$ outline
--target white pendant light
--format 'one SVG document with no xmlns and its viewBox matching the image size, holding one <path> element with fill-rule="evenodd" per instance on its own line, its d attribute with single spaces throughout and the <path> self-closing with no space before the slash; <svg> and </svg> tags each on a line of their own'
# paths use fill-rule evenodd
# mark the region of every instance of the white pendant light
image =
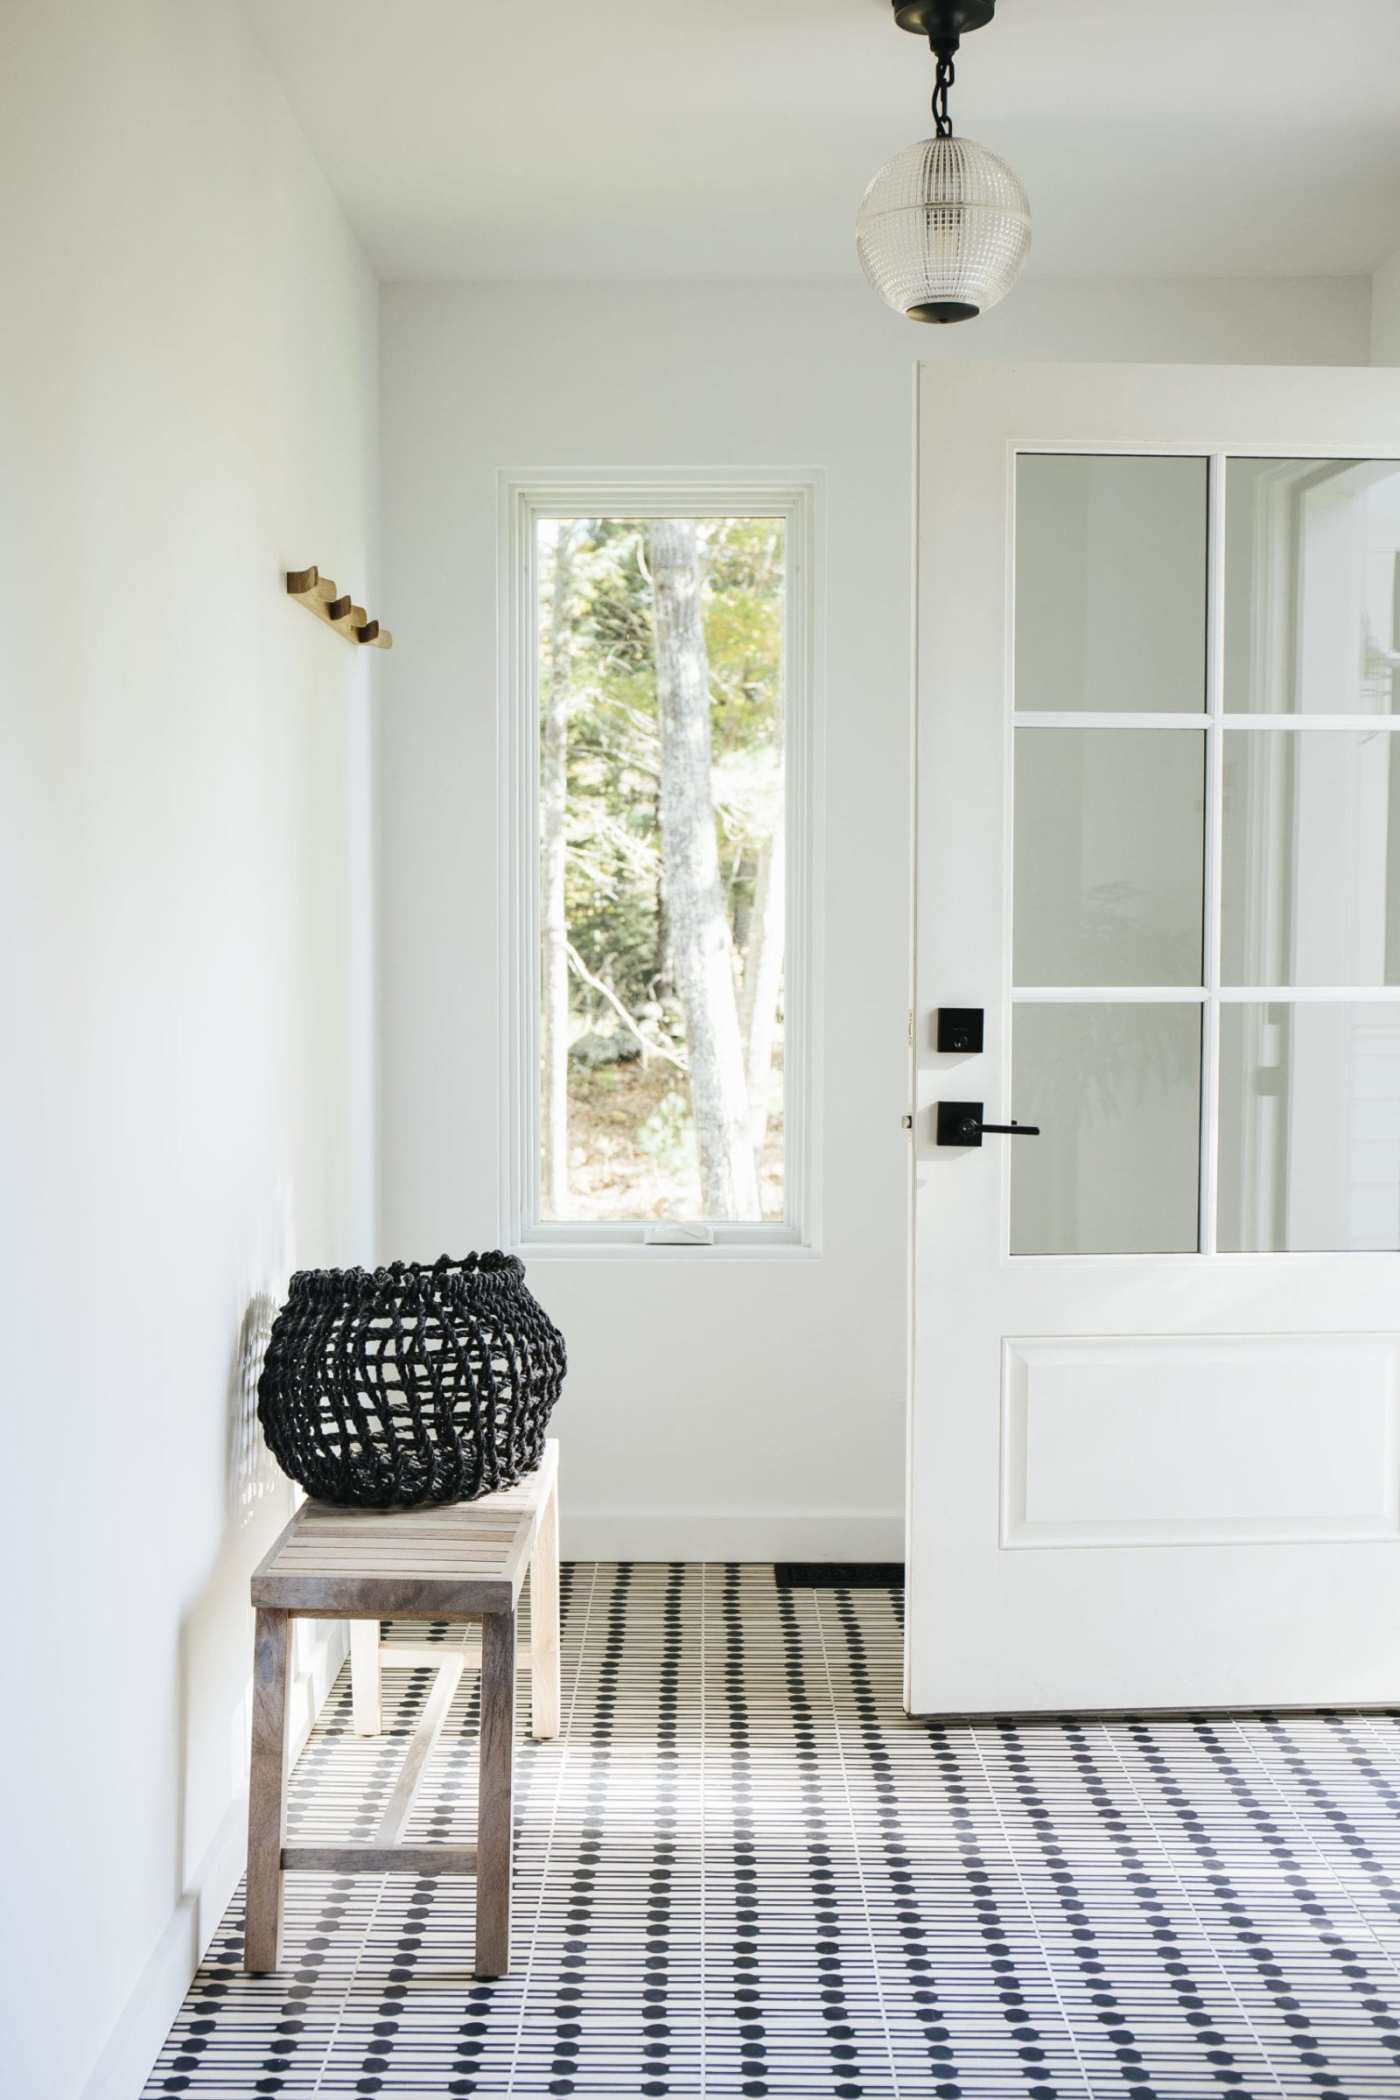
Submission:
<svg viewBox="0 0 1400 2100">
<path fill-rule="evenodd" d="M 1011 167 L 975 141 L 953 137 L 947 102 L 960 35 L 991 20 L 996 0 L 894 0 L 896 21 L 903 28 L 927 36 L 937 61 L 933 106 L 935 136 L 906 147 L 883 166 L 866 189 L 857 218 L 857 251 L 867 279 L 892 308 L 917 321 L 947 323 L 974 318 L 1000 301 L 1018 278 L 1030 247 L 1030 213 L 1025 191 Z"/>
</svg>

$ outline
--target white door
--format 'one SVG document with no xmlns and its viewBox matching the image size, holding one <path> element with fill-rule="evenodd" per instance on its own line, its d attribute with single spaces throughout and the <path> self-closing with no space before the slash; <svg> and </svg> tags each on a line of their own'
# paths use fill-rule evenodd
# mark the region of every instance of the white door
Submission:
<svg viewBox="0 0 1400 2100">
<path fill-rule="evenodd" d="M 917 1713 L 1386 1702 L 1400 1697 L 1400 528 L 1400 376 L 1386 371 L 942 364 L 920 370 L 913 1350 L 909 1489 L 908 1704 Z M 938 1144 L 940 1101 L 946 1138 L 1016 1119 L 1041 1133 Z"/>
</svg>

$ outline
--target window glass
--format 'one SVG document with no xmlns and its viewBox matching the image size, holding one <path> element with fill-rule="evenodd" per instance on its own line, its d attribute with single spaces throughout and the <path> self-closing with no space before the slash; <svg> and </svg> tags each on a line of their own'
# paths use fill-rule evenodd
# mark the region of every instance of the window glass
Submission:
<svg viewBox="0 0 1400 2100">
<path fill-rule="evenodd" d="M 1222 979 L 1229 986 L 1362 986 L 1400 983 L 1400 737 L 1382 729 L 1360 732 L 1263 730 L 1225 734 L 1222 923 Z"/>
<path fill-rule="evenodd" d="M 1195 1249 L 1202 1172 L 1219 1191 L 1205 1244 L 1228 1253 L 1400 1248 L 1400 1007 L 1377 996 L 1400 977 L 1400 733 L 1400 461 L 1108 457 L 1024 456 L 1017 461 L 1015 733 L 1012 1109 L 1044 1134 L 1013 1148 L 1009 1239 L 1013 1253 L 1152 1253 Z M 1223 681 L 1203 728 L 1139 726 L 1134 714 L 1203 709 L 1211 664 Z M 1211 474 L 1223 475 L 1222 585 L 1208 590 Z M 1115 993 L 1080 1003 L 1033 995 L 1058 987 Z M 1202 1066 L 1214 1073 L 1218 1096 L 1202 1119 Z M 1081 718 L 1033 726 L 1024 716 L 1051 711 Z M 1201 989 L 1201 1004 L 1179 1003 L 1175 987 Z M 1220 836 L 1207 821 L 1218 794 Z"/>
<path fill-rule="evenodd" d="M 1125 1003 L 1023 1003 L 1015 1014 L 1012 1098 L 1018 1120 L 1040 1126 L 1041 1136 L 1012 1140 L 1011 1251 L 1021 1255 L 1196 1251 L 1198 1244 L 1198 1181 L 1201 1044 L 1200 1005 Z"/>
<path fill-rule="evenodd" d="M 1339 1251 L 1400 1248 L 1400 1002 L 1311 1001 L 1226 1004 L 1221 1011 L 1220 1246 L 1223 1251 Z"/>
<path fill-rule="evenodd" d="M 1395 713 L 1400 640 L 1400 462 L 1235 458 L 1226 467 L 1225 709 L 1233 712 Z"/>
<path fill-rule="evenodd" d="M 1201 984 L 1205 734 L 1177 729 L 1141 730 L 1051 727 L 1016 730 L 1014 973 L 1019 986 L 1196 985 Z"/>
<path fill-rule="evenodd" d="M 543 519 L 537 522 L 540 906 L 540 1216 L 543 1221 L 762 1221 L 784 1217 L 784 1091 L 785 787 L 783 713 L 785 527 L 781 518 Z"/>
<path fill-rule="evenodd" d="M 1018 460 L 1016 514 L 1016 706 L 1022 710 L 1197 711 L 1205 707 L 1207 559 L 1207 461 L 1201 458 L 1023 454 Z"/>
</svg>

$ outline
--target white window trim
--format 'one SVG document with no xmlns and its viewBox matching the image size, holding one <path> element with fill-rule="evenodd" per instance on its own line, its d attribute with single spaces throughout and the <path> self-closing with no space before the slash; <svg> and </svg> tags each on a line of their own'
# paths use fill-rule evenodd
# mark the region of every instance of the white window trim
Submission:
<svg viewBox="0 0 1400 2100">
<path fill-rule="evenodd" d="M 502 471 L 498 476 L 498 660 L 499 958 L 500 1244 L 533 1254 L 697 1262 L 731 1257 L 804 1258 L 819 1248 L 819 1084 L 821 925 L 817 849 L 824 805 L 822 769 L 824 557 L 824 489 L 821 469 L 789 473 L 736 470 Z M 782 1221 L 710 1224 L 712 1245 L 647 1245 L 647 1223 L 543 1222 L 539 1217 L 539 1006 L 537 525 L 542 517 L 781 516 L 786 523 L 785 662 L 785 800 L 787 865 L 785 980 L 785 1215 Z"/>
</svg>

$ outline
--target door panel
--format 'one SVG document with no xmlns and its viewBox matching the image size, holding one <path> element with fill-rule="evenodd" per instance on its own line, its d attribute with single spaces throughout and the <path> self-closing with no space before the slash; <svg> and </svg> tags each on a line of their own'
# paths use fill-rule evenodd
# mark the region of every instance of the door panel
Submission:
<svg viewBox="0 0 1400 2100">
<path fill-rule="evenodd" d="M 1006 1342 L 1004 1448 L 1005 1545 L 1158 1545 L 1183 1541 L 1240 1544 L 1283 1539 L 1400 1538 L 1400 1490 L 1395 1468 L 1400 1419 L 1400 1341 L 1382 1337 L 1145 1337 L 1122 1340 L 1014 1338 Z"/>
<path fill-rule="evenodd" d="M 910 1448 L 908 1695 L 914 1712 L 1384 1701 L 1400 1692 L 1400 1266 L 1400 846 L 1390 842 L 1400 656 L 1400 382 L 1384 372 L 978 365 L 925 367 L 920 378 L 914 1273 Z M 938 1100 L 981 1103 L 984 1120 L 1041 1128 L 955 1149 L 935 1145 Z M 985 1009 L 980 1054 L 937 1052 L 938 1005 Z"/>
</svg>

